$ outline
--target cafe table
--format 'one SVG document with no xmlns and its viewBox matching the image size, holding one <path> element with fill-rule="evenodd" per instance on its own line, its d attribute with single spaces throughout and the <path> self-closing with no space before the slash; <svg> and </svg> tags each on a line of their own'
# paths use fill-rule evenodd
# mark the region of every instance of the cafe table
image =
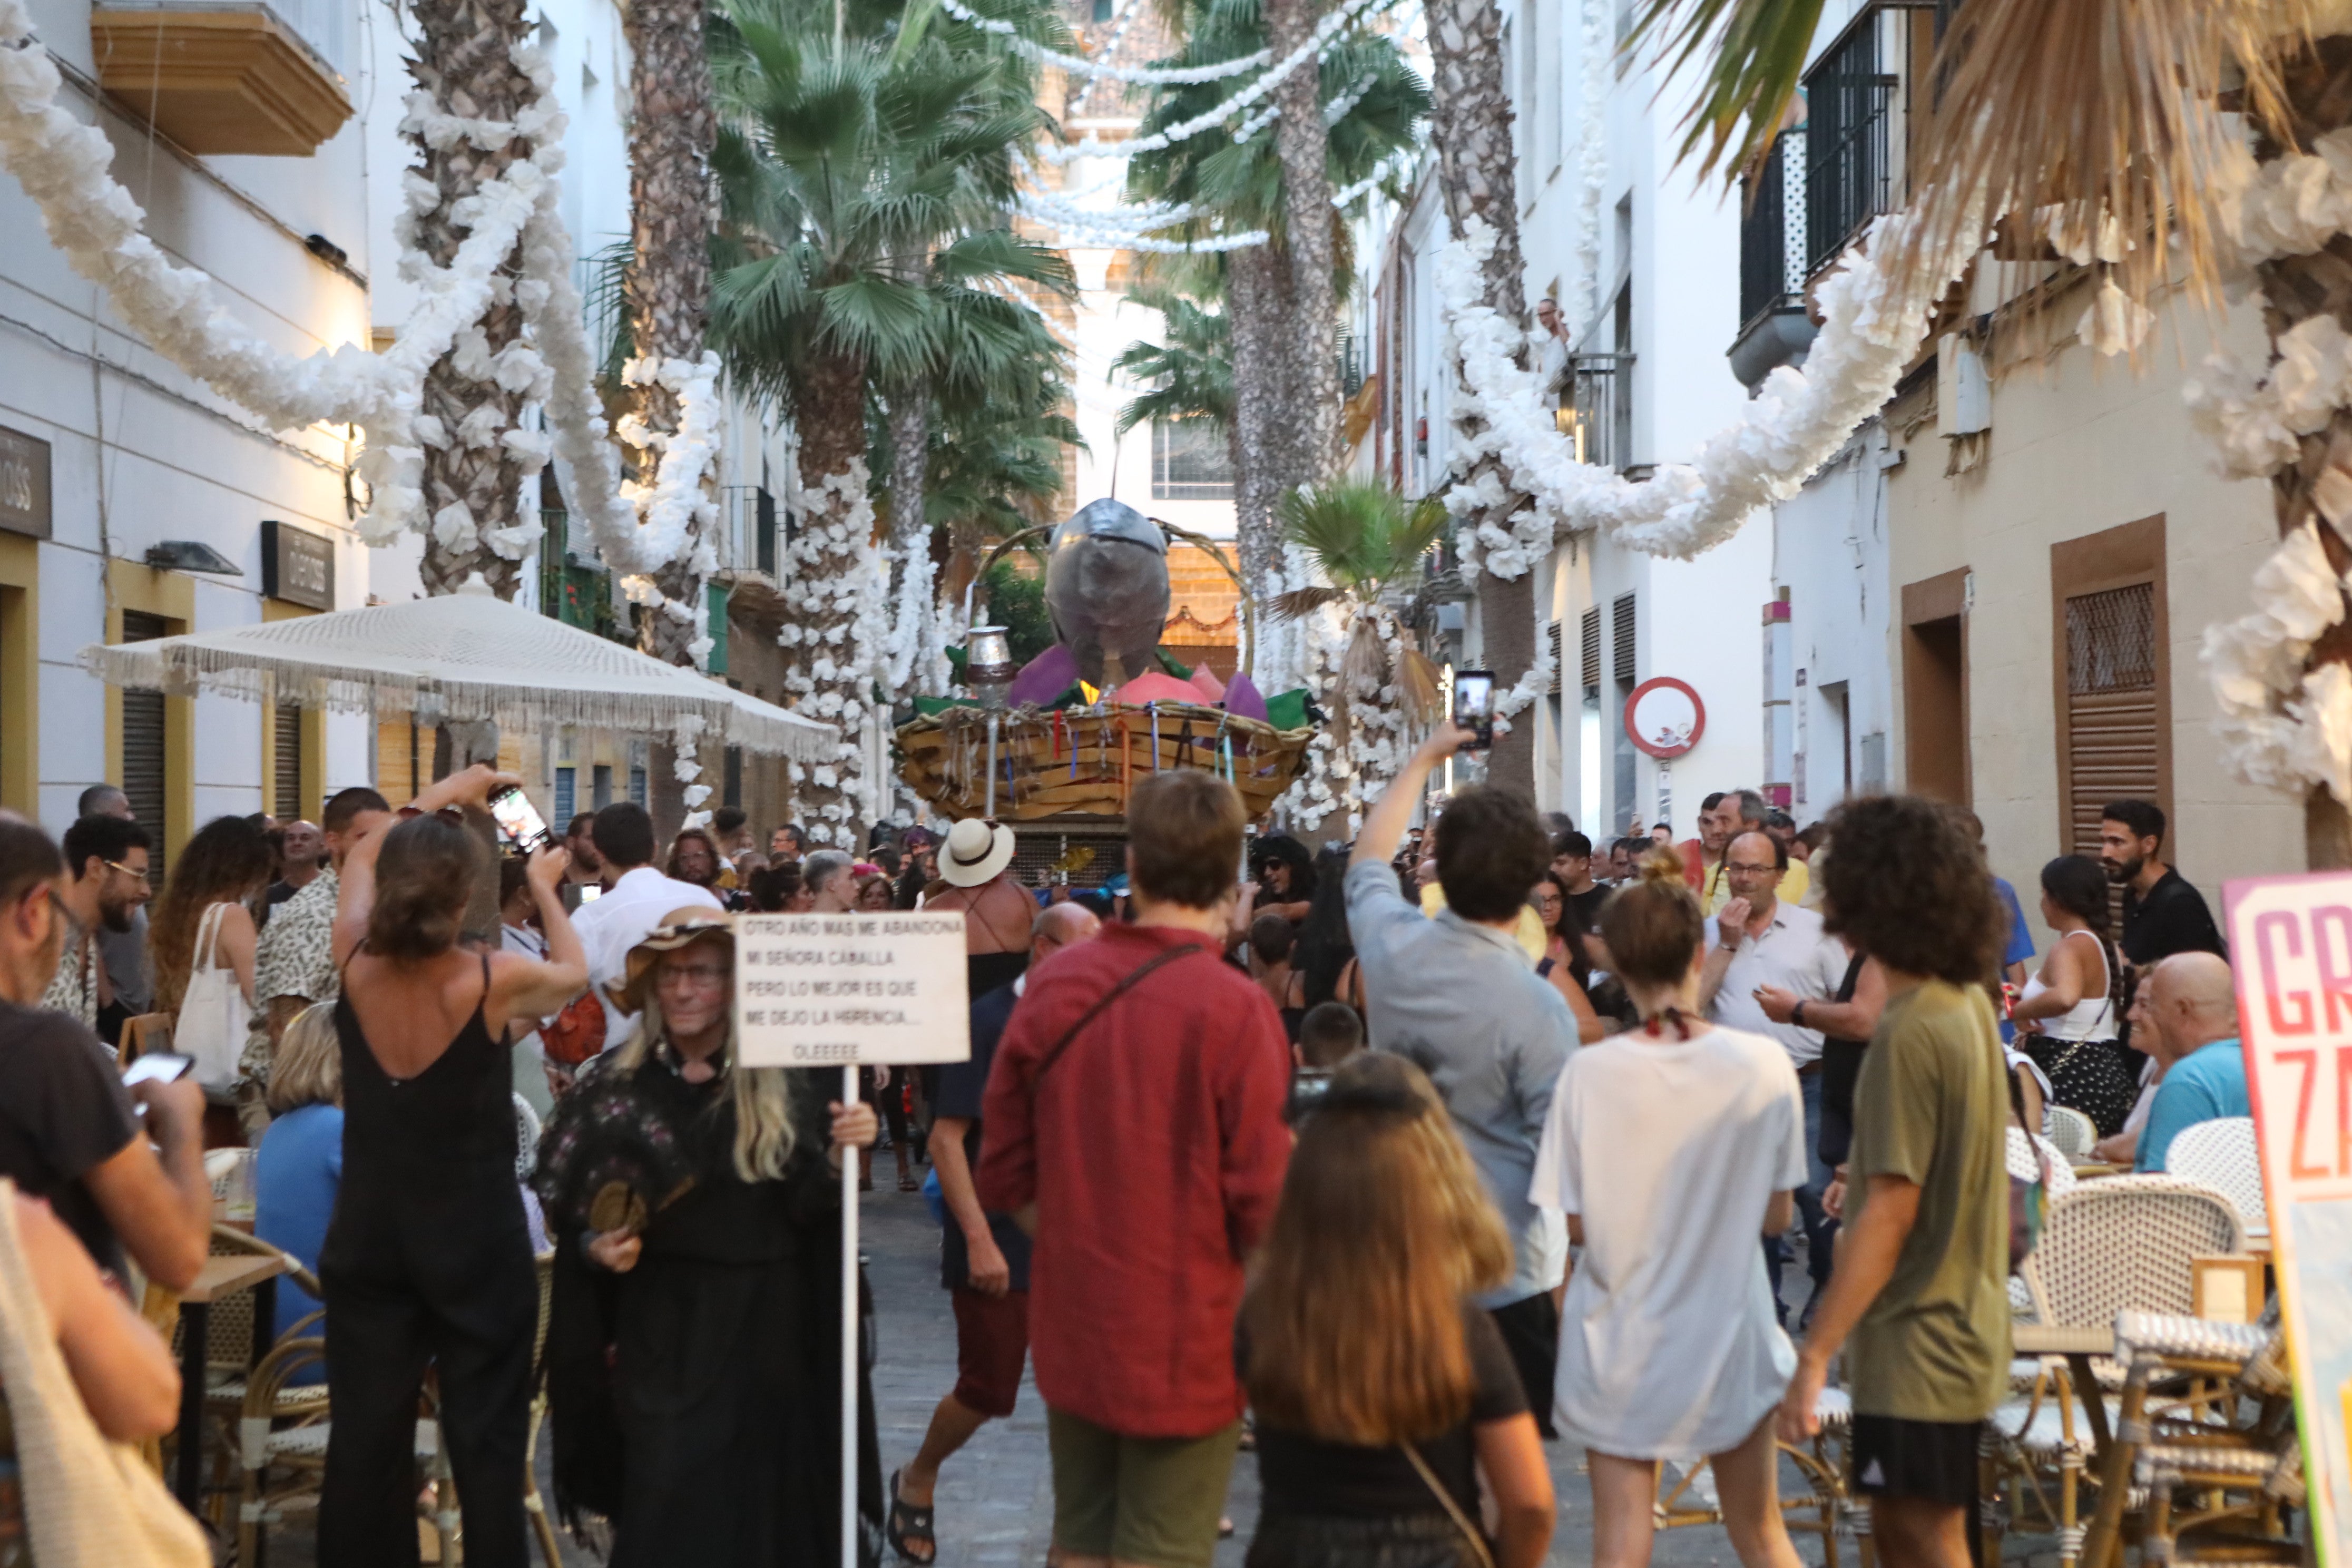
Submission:
<svg viewBox="0 0 2352 1568">
<path fill-rule="evenodd" d="M 2093 1363 L 2095 1357 L 2115 1355 L 2116 1337 L 2113 1327 L 2066 1327 L 2019 1322 L 2012 1327 L 2012 1352 L 2019 1357 L 2062 1356 L 2067 1363 L 2074 1389 L 2090 1428 L 2096 1451 L 2103 1453 L 2111 1439 L 2104 1396 Z"/>
<path fill-rule="evenodd" d="M 203 1421 L 206 1389 L 208 1315 L 213 1305 L 249 1289 L 253 1296 L 253 1336 L 248 1367 L 257 1367 L 273 1342 L 277 1279 L 293 1270 L 293 1260 L 280 1252 L 217 1254 L 207 1258 L 191 1284 L 178 1295 L 182 1330 L 182 1387 L 174 1492 L 181 1503 L 194 1514 L 201 1500 Z"/>
</svg>

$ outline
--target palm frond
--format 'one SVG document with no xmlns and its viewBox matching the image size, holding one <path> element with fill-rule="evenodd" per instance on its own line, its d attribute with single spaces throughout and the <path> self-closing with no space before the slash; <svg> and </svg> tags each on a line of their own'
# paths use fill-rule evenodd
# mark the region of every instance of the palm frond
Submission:
<svg viewBox="0 0 2352 1568">
<path fill-rule="evenodd" d="M 1822 0 L 1646 0 L 1622 48 L 1629 53 L 1654 44 L 1670 74 L 1681 72 L 1704 53 L 1706 69 L 1698 95 L 1685 116 L 1681 159 L 1697 156 L 1702 175 L 1725 165 L 1742 170 L 1759 162 L 1785 121 L 1794 100 L 1823 10 Z"/>
<path fill-rule="evenodd" d="M 1339 589 L 1325 586 L 1310 586 L 1280 594 L 1268 602 L 1268 613 L 1278 621 L 1303 618 L 1326 606 L 1344 600 L 1346 596 Z"/>
</svg>

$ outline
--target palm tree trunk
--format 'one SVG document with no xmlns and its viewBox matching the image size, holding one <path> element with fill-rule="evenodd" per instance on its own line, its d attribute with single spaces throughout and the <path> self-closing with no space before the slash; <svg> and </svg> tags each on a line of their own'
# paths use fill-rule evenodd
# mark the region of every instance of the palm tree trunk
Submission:
<svg viewBox="0 0 2352 1568">
<path fill-rule="evenodd" d="M 906 672 L 909 690 L 921 690 L 929 649 L 936 644 L 936 595 L 925 494 L 928 464 L 929 395 L 920 389 L 904 389 L 892 402 L 888 416 L 892 462 L 889 496 L 895 563 L 889 605 L 893 621 L 901 626 L 911 616 L 916 626 Z M 891 691 L 886 694 L 896 701 L 903 693 Z"/>
<path fill-rule="evenodd" d="M 1475 216 L 1495 230 L 1496 243 L 1484 268 L 1484 301 L 1508 321 L 1525 325 L 1524 268 L 1517 231 L 1511 121 L 1499 36 L 1500 11 L 1488 0 L 1430 0 L 1427 20 L 1432 58 L 1432 133 L 1440 157 L 1439 185 L 1452 226 L 1458 235 Z M 1484 660 L 1501 691 L 1517 684 L 1534 661 L 1536 631 L 1533 574 L 1505 580 L 1482 571 L 1477 584 Z M 1534 788 L 1533 710 L 1522 709 L 1507 735 L 1498 737 L 1489 759 L 1489 781 L 1532 795 Z M 1528 504 L 1525 497 L 1510 492 L 1500 505 L 1462 514 L 1457 526 L 1470 531 L 1490 522 L 1507 531 L 1510 518 Z M 1487 453 L 1456 482 L 1473 484 L 1492 469 L 1508 493 L 1512 487 L 1496 457 Z M 1455 419 L 1465 435 L 1475 435 L 1485 423 L 1474 413 Z"/>
<path fill-rule="evenodd" d="M 478 572 L 499 597 L 511 599 L 521 578 L 521 561 L 503 558 L 487 542 L 489 531 L 515 526 L 524 473 L 493 430 L 479 445 L 460 435 L 461 423 L 486 405 L 494 409 L 498 432 L 518 426 L 524 396 L 458 372 L 452 351 L 430 367 L 422 392 L 421 411 L 441 422 L 442 442 L 425 444 L 422 487 L 432 524 L 419 569 L 427 594 L 450 594 Z M 537 96 L 531 83 L 511 57 L 527 37 L 522 0 L 417 0 L 413 8 L 419 33 L 410 73 L 438 110 L 449 114 L 509 122 Z M 419 155 L 418 172 L 437 194 L 434 207 L 411 218 L 413 244 L 434 264 L 447 267 L 466 232 L 451 216 L 453 208 L 530 152 L 520 138 L 487 152 L 462 139 L 445 148 L 432 147 L 419 130 L 407 132 Z M 492 303 L 478 325 L 493 355 L 515 341 L 522 331 L 521 312 L 510 297 Z M 462 505 L 469 528 L 449 509 Z"/>
<path fill-rule="evenodd" d="M 1334 282 L 1333 215 L 1328 169 L 1328 140 L 1321 110 L 1318 68 L 1310 61 L 1291 73 L 1274 94 L 1280 111 L 1274 123 L 1276 152 L 1283 172 L 1285 233 L 1281 254 L 1288 265 L 1287 295 L 1295 334 L 1287 344 L 1293 365 L 1297 454 L 1301 483 L 1321 479 L 1335 468 L 1340 458 L 1341 411 L 1336 342 L 1337 301 Z M 1317 0 L 1265 0 L 1264 14 L 1268 47 L 1276 58 L 1285 58 L 1310 37 L 1322 9 Z"/>
<path fill-rule="evenodd" d="M 839 727 L 842 738 L 830 762 L 789 764 L 796 818 L 806 824 L 816 845 L 855 849 L 863 843 L 860 790 L 864 756 L 856 740 L 871 695 L 872 669 L 856 625 L 859 600 L 880 595 L 885 584 L 860 582 L 862 552 L 870 546 L 871 517 L 863 499 L 867 480 L 864 362 L 854 356 L 832 355 L 816 360 L 794 387 L 793 412 L 800 438 L 801 530 L 792 547 L 784 591 L 789 618 L 780 640 L 784 649 L 784 689 L 793 710 Z"/>
<path fill-rule="evenodd" d="M 653 360 L 698 362 L 706 348 L 710 285 L 709 243 L 715 218 L 709 163 L 717 132 L 699 0 L 634 0 L 623 9 L 625 37 L 633 57 L 635 102 L 629 124 L 634 251 L 623 284 L 638 355 Z M 642 617 L 643 650 L 675 665 L 695 666 L 696 615 L 682 619 L 659 612 Z M 655 585 L 666 598 L 698 612 L 706 591 L 703 567 L 695 561 L 701 531 L 696 527 L 680 556 L 653 572 Z M 647 383 L 634 388 L 636 412 L 652 430 L 667 436 L 680 427 L 679 399 L 668 386 Z M 705 469 L 705 492 L 715 485 L 715 466 Z M 656 760 L 665 782 L 671 770 L 667 756 Z M 724 625 L 709 628 L 713 639 L 727 636 Z M 646 451 L 646 465 L 658 461 L 658 450 Z"/>
<path fill-rule="evenodd" d="M 1248 593 L 1263 616 L 1276 554 L 1275 501 L 1286 485 L 1287 443 L 1282 423 L 1294 366 L 1281 337 L 1285 325 L 1277 282 L 1280 268 L 1269 247 L 1255 247 L 1229 253 L 1225 304 L 1234 361 L 1234 403 L 1232 443 L 1235 459 L 1236 526 L 1241 572 Z M 1278 672 L 1260 667 L 1255 677 L 1262 682 L 1278 678 Z"/>
<path fill-rule="evenodd" d="M 2320 252 L 2284 257 L 2257 268 L 2265 306 L 2264 325 L 2274 342 L 2303 322 L 2324 314 L 2352 327 L 2352 289 L 2345 285 L 2348 267 L 2352 267 L 2352 237 L 2339 236 Z M 2316 531 L 2331 567 L 2340 576 L 2352 568 L 2352 549 L 2318 511 L 2316 494 L 2332 468 L 2352 468 L 2352 409 L 2338 408 L 2325 429 L 2301 438 L 2299 458 L 2273 478 L 2276 519 L 2282 537 L 2317 519 Z M 2286 65 L 2283 79 L 2297 143 L 2307 149 L 2322 135 L 2343 129 L 2352 110 L 2352 37 L 2326 37 Z M 2315 870 L 2352 868 L 2352 816 L 2324 784 L 2307 791 L 2305 805 L 2307 868 Z M 2352 661 L 2352 616 L 2322 636 L 2306 658 L 2306 668 Z M 2257 150 L 2265 158 L 2279 156 L 2282 147 L 2267 142 Z"/>
</svg>

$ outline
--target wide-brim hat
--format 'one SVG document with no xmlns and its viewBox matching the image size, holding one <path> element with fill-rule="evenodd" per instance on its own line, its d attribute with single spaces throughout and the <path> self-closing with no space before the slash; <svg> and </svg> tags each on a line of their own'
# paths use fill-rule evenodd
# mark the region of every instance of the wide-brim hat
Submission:
<svg viewBox="0 0 2352 1568">
<path fill-rule="evenodd" d="M 937 861 L 940 876 L 952 886 L 970 888 L 983 884 L 1002 873 L 1012 861 L 1016 845 L 1011 827 L 985 819 L 969 818 L 955 823 L 947 835 Z"/>
<path fill-rule="evenodd" d="M 642 1012 L 659 955 L 704 941 L 724 941 L 731 952 L 735 931 L 734 915 L 703 906 L 690 906 L 667 912 L 655 929 L 627 952 L 623 977 L 607 984 L 606 992 L 615 1006 L 627 1015 Z"/>
</svg>

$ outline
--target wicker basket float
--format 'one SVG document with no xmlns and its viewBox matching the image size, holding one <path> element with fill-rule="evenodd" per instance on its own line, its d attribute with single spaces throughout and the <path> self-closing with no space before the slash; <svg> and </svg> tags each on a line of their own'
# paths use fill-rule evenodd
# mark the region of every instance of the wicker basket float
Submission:
<svg viewBox="0 0 2352 1568">
<path fill-rule="evenodd" d="M 1203 704 L 1156 703 L 1134 707 L 1113 704 L 1056 710 L 1020 709 L 1001 715 L 994 816 L 1017 823 L 1073 816 L 1119 818 L 1136 782 L 1161 769 L 1190 768 L 1213 772 L 1234 783 L 1253 819 L 1263 817 L 1304 769 L 1313 728 L 1285 731 Z M 896 731 L 903 782 L 942 813 L 957 819 L 983 814 L 988 749 L 986 714 L 977 708 L 958 707 L 909 721 Z"/>
</svg>

